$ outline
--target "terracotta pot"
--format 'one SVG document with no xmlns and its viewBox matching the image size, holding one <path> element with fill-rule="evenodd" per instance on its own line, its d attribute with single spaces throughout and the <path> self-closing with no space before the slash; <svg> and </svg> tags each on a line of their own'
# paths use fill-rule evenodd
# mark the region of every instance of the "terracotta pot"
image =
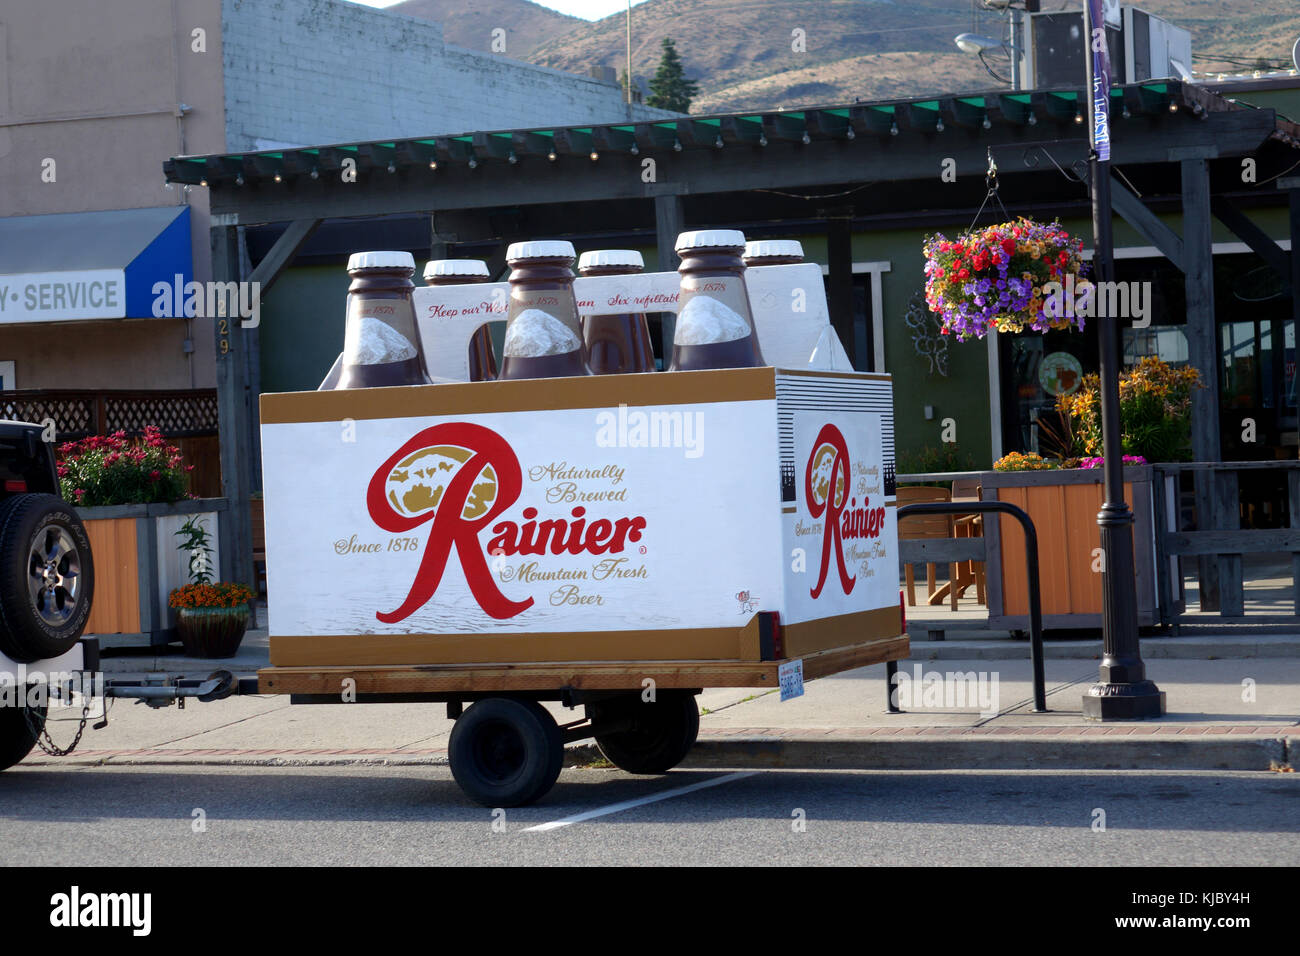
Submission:
<svg viewBox="0 0 1300 956">
<path fill-rule="evenodd" d="M 236 607 L 208 608 L 181 608 L 177 610 L 177 631 L 188 656 L 204 658 L 225 658 L 233 656 L 237 653 L 248 624 L 249 612 L 247 604 Z"/>
</svg>

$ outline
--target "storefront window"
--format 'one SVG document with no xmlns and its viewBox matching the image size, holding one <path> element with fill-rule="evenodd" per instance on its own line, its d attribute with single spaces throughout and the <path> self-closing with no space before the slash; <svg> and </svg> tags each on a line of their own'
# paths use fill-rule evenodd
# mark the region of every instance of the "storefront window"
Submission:
<svg viewBox="0 0 1300 956">
<path fill-rule="evenodd" d="M 1283 332 L 1284 403 L 1287 408 L 1297 408 L 1296 381 L 1296 331 L 1294 319 L 1284 323 Z"/>
<path fill-rule="evenodd" d="M 1221 389 L 1223 408 L 1241 409 L 1254 407 L 1257 403 L 1256 388 L 1258 371 L 1255 322 L 1233 322 L 1220 324 L 1221 366 Z"/>
<path fill-rule="evenodd" d="M 1163 361 L 1172 365 L 1186 365 L 1190 359 L 1185 325 L 1178 326 L 1152 327 L 1142 329 L 1130 328 L 1123 329 L 1123 361 L 1126 366 L 1135 364 L 1143 357 L 1156 357 Z"/>
<path fill-rule="evenodd" d="M 1097 370 L 1096 336 L 1063 331 L 1053 331 L 1045 334 L 1032 334 L 999 336 L 1002 357 L 1004 422 L 1003 443 L 1005 449 L 1055 455 L 1058 451 L 1044 432 L 1059 431 L 1059 415 L 1056 409 L 1057 395 L 1073 393 L 1081 386 L 1083 375 Z"/>
</svg>

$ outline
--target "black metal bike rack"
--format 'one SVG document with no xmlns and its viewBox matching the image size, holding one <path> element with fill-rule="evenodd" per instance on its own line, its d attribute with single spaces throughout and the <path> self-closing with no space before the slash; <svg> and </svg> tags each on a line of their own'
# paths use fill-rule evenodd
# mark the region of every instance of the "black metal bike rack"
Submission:
<svg viewBox="0 0 1300 956">
<path fill-rule="evenodd" d="M 1020 522 L 1025 535 L 1034 703 L 1034 712 L 1047 712 L 1042 640 L 1042 623 L 1037 535 L 1032 519 L 1020 508 L 1012 504 L 999 501 L 979 501 L 975 502 L 941 502 L 908 504 L 898 508 L 897 517 L 900 522 L 906 517 L 914 515 L 939 514 L 1003 513 L 1012 516 Z M 897 661 L 889 661 L 886 668 L 887 698 L 890 712 L 899 712 L 892 697 L 893 679 L 897 671 Z"/>
</svg>

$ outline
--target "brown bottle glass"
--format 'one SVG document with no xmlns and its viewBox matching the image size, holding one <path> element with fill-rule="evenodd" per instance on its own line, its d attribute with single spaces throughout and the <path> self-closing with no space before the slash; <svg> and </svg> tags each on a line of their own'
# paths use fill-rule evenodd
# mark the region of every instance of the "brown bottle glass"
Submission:
<svg viewBox="0 0 1300 956">
<path fill-rule="evenodd" d="M 751 367 L 765 366 L 754 325 L 744 278 L 745 266 L 741 258 L 745 243 L 742 233 L 732 230 L 707 230 L 684 233 L 677 238 L 676 251 L 681 258 L 679 303 L 670 371 Z"/>
<path fill-rule="evenodd" d="M 490 274 L 485 263 L 480 260 L 452 260 L 431 260 L 426 266 L 424 276 L 427 286 L 439 286 L 487 283 L 490 279 Z M 499 373 L 489 330 L 485 322 L 471 337 L 468 348 L 469 381 L 485 381 L 495 379 Z"/>
<path fill-rule="evenodd" d="M 351 255 L 347 269 L 352 278 L 347 297 L 347 322 L 341 374 L 336 389 L 347 389 L 431 384 L 418 332 L 412 299 L 414 266 L 413 256 L 404 252 L 367 252 Z"/>
<path fill-rule="evenodd" d="M 563 240 L 513 243 L 506 254 L 512 271 L 509 279 L 511 290 L 502 362 L 498 379 L 503 380 L 591 375 L 573 291 L 575 253 L 571 244 Z"/>
<path fill-rule="evenodd" d="M 644 313 L 622 313 L 605 315 L 587 315 L 582 322 L 584 339 L 589 353 L 589 365 L 593 374 L 611 374 L 655 372 L 656 366 L 647 320 Z M 631 250 L 602 250 L 584 253 L 579 263 L 579 272 L 583 277 L 637 274 L 642 272 L 644 267 L 639 253 Z"/>
</svg>

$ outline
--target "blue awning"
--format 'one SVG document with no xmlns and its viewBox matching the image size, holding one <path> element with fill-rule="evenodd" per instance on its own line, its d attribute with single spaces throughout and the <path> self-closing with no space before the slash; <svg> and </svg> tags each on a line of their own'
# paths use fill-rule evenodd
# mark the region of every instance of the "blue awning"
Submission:
<svg viewBox="0 0 1300 956">
<path fill-rule="evenodd" d="M 0 325 L 83 319 L 145 318 L 154 316 L 154 283 L 185 284 L 192 278 L 191 209 L 183 204 L 164 207 L 0 218 Z"/>
</svg>

